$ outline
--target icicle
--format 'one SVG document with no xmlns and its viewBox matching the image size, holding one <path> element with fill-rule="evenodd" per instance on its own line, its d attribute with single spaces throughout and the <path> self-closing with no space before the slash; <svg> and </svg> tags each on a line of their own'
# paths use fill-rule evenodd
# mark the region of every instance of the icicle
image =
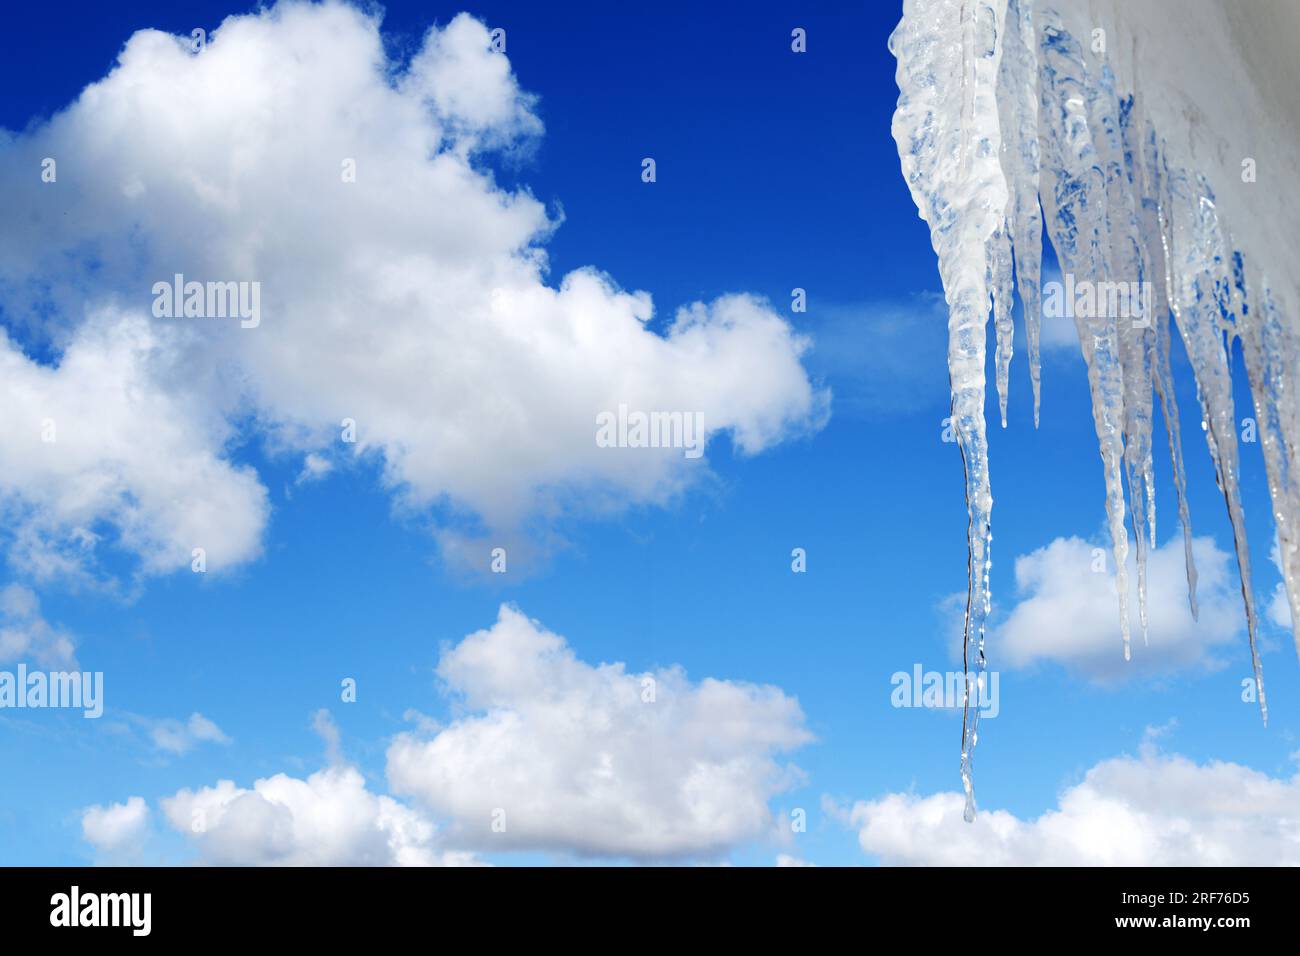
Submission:
<svg viewBox="0 0 1300 956">
<path fill-rule="evenodd" d="M 969 820 L 974 812 L 971 766 L 978 714 L 969 707 L 970 690 L 982 686 L 984 626 L 989 609 L 990 496 L 983 402 L 986 327 L 991 303 L 997 336 L 997 384 L 1004 427 L 1011 351 L 1010 276 L 1014 273 L 1025 312 L 1036 427 L 1040 400 L 1039 345 L 1041 232 L 1044 225 L 1056 250 L 1087 368 L 1095 431 L 1103 466 L 1125 658 L 1130 656 L 1125 508 L 1131 506 L 1142 628 L 1147 631 L 1146 562 L 1157 541 L 1152 436 L 1155 392 L 1164 417 L 1184 545 L 1189 607 L 1197 617 L 1197 582 L 1178 406 L 1171 364 L 1171 322 L 1177 327 L 1194 372 L 1203 430 L 1232 528 L 1261 713 L 1268 721 L 1258 643 L 1258 619 L 1241 497 L 1231 377 L 1231 339 L 1241 340 L 1267 473 L 1297 651 L 1300 645 L 1300 334 L 1281 297 L 1300 288 L 1272 286 L 1255 262 L 1236 249 L 1204 176 L 1172 162 L 1145 104 L 1161 102 L 1161 91 L 1144 101 L 1136 32 L 1132 40 L 1130 86 L 1121 91 L 1100 44 L 1091 59 L 1054 10 L 1034 11 L 1033 0 L 904 0 L 904 17 L 890 39 L 901 92 L 892 128 L 912 196 L 930 229 L 949 308 L 949 364 L 953 418 L 967 478 L 969 568 L 964 644 L 968 677 L 961 763 Z M 1117 283 L 1124 283 L 1131 307 L 1136 286 L 1139 314 L 1109 307 Z M 1076 304 L 1076 278 L 1093 284 Z M 1075 17 L 1081 31 L 1093 21 Z"/>
<path fill-rule="evenodd" d="M 1262 718 L 1268 720 L 1257 641 L 1258 620 L 1251 580 L 1251 567 L 1238 483 L 1238 453 L 1229 365 L 1223 339 L 1224 290 L 1232 284 L 1212 193 L 1200 177 L 1194 185 L 1181 169 L 1166 176 L 1175 259 L 1169 264 L 1176 292 L 1170 303 L 1194 371 L 1208 448 L 1215 467 L 1217 482 L 1226 499 L 1237 557 L 1253 664 Z"/>
<path fill-rule="evenodd" d="M 1161 304 L 1157 314 L 1156 342 L 1153 360 L 1154 379 L 1166 428 L 1174 477 L 1180 523 L 1183 531 L 1188 601 L 1193 620 L 1199 620 L 1197 596 L 1197 574 L 1192 547 L 1193 537 L 1186 491 L 1186 477 L 1181 446 L 1181 430 L 1170 360 L 1171 337 L 1168 315 L 1168 304 L 1160 285 L 1156 296 Z"/>
<path fill-rule="evenodd" d="M 1278 537 L 1279 560 L 1292 614 L 1293 638 L 1300 655 L 1300 536 L 1295 521 L 1300 512 L 1300 489 L 1297 485 L 1297 439 L 1294 412 L 1296 373 L 1294 363 L 1287 358 L 1296 354 L 1296 342 L 1283 322 L 1265 281 L 1261 281 L 1248 291 L 1241 256 L 1234 259 L 1234 279 L 1244 300 L 1243 316 L 1237 324 L 1256 413 L 1258 436 L 1263 452 Z"/>
<path fill-rule="evenodd" d="M 1041 247 L 1042 220 L 1039 203 L 1038 74 L 1034 40 L 1032 0 L 1009 0 L 998 84 L 999 118 L 1002 138 L 1001 163 L 1010 191 L 1007 219 L 1014 257 L 1016 278 L 1023 309 L 1033 400 L 1035 429 L 1039 424 L 1040 401 Z M 1005 399 L 1002 403 L 1002 420 L 1006 425 Z"/>
<path fill-rule="evenodd" d="M 1075 273 L 1095 282 L 1108 276 L 1109 229 L 1106 214 L 1105 176 L 1088 128 L 1089 85 L 1081 48 L 1078 42 L 1056 24 L 1048 22 L 1042 32 L 1040 69 L 1040 128 L 1044 143 L 1042 158 L 1043 185 L 1042 200 L 1047 227 L 1070 290 Z M 1123 460 L 1124 389 L 1116 317 L 1096 314 L 1107 310 L 1093 308 L 1090 316 L 1075 315 L 1075 323 L 1088 370 L 1095 429 L 1103 462 L 1106 487 L 1106 507 L 1116 569 L 1115 577 L 1125 660 L 1130 659 L 1127 558 L 1128 549 L 1121 464 Z"/>
<path fill-rule="evenodd" d="M 990 240 L 989 250 L 988 281 L 991 293 L 996 339 L 996 380 L 1002 427 L 1007 428 L 1007 408 L 1010 362 L 1012 357 L 1014 332 L 1013 319 L 1012 250 L 1011 241 L 1005 221 Z"/>
<path fill-rule="evenodd" d="M 1098 308 L 1105 289 L 1107 313 L 1116 317 L 1123 396 L 1123 450 L 1136 552 L 1139 616 L 1145 645 L 1148 628 L 1146 592 L 1148 542 L 1154 542 L 1151 434 L 1152 428 L 1153 389 L 1149 339 L 1152 333 L 1150 270 L 1140 240 L 1134 186 L 1134 162 L 1131 141 L 1134 98 L 1118 99 L 1109 67 L 1103 66 L 1099 82 L 1089 90 L 1090 127 L 1095 131 L 1094 141 L 1105 178 L 1106 216 L 1111 238 L 1107 244 L 1109 278 L 1119 285 L 1098 285 Z"/>
<path fill-rule="evenodd" d="M 990 304 L 987 278 L 990 239 L 1006 218 L 1007 188 L 999 162 L 999 127 L 995 91 L 1007 0 L 905 0 L 903 17 L 888 44 L 898 62 L 896 77 L 900 92 L 892 129 L 899 151 L 902 170 L 920 214 L 929 225 L 949 309 L 949 365 L 953 423 L 965 469 L 968 510 L 968 587 L 964 634 L 964 658 L 967 674 L 961 768 L 968 820 L 974 817 L 972 754 L 978 737 L 978 710 L 969 697 L 984 679 L 984 626 L 989 606 L 988 588 L 991 497 L 984 414 L 986 333 Z"/>
<path fill-rule="evenodd" d="M 1180 522 L 1183 530 L 1186 575 L 1190 610 L 1194 620 L 1199 619 L 1196 591 L 1197 577 L 1192 548 L 1193 537 L 1186 491 L 1186 477 L 1182 451 L 1180 421 L 1170 360 L 1170 303 L 1174 294 L 1173 279 L 1168 268 L 1170 242 L 1163 209 L 1163 180 L 1160 171 L 1163 164 L 1153 128 L 1148 123 L 1143 148 L 1144 196 L 1141 223 L 1144 249 L 1151 261 L 1155 285 L 1157 319 L 1153 347 L 1153 378 L 1161 404 L 1170 450 Z"/>
</svg>

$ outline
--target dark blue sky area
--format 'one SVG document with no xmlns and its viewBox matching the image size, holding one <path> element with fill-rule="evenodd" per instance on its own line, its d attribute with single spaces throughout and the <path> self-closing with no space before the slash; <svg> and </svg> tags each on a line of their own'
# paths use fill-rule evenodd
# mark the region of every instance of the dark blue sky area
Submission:
<svg viewBox="0 0 1300 956">
<path fill-rule="evenodd" d="M 406 57 L 434 19 L 443 24 L 462 8 L 507 31 L 507 51 L 522 86 L 540 97 L 538 111 L 547 127 L 538 153 L 520 169 L 503 171 L 503 179 L 528 185 L 543 202 L 563 208 L 566 222 L 549 244 L 555 281 L 572 268 L 595 263 L 625 287 L 650 290 L 661 319 L 686 302 L 740 289 L 758 292 L 781 304 L 796 285 L 808 289 L 811 303 L 851 303 L 895 297 L 938 286 L 926 234 L 905 189 L 879 186 L 898 182 L 897 155 L 888 129 L 896 95 L 886 42 L 900 11 L 891 3 L 661 3 L 649 4 L 473 2 L 430 8 L 429 3 L 386 3 L 384 28 L 392 55 Z M 226 15 L 252 8 L 236 3 L 127 3 L 16 7 L 8 11 L 12 35 L 24 37 L 0 58 L 0 126 L 14 130 L 71 102 L 84 85 L 106 73 L 130 32 L 150 26 L 183 35 L 200 26 L 211 32 Z M 640 181 L 640 162 L 648 155 L 658 162 L 658 182 L 650 187 Z M 798 56 L 790 50 L 790 32 L 797 25 L 808 31 L 808 52 Z"/>
</svg>

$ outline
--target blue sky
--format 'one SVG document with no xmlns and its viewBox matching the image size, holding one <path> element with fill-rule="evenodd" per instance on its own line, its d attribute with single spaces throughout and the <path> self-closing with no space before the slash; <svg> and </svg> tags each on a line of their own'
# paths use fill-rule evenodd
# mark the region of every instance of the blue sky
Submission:
<svg viewBox="0 0 1300 956">
<path fill-rule="evenodd" d="M 183 789 L 319 770 L 326 758 L 311 715 L 327 707 L 340 731 L 342 750 L 377 793 L 385 793 L 385 750 L 411 708 L 445 722 L 460 713 L 433 677 L 442 650 L 494 622 L 504 601 L 564 637 L 583 662 L 623 661 L 632 673 L 679 664 L 690 677 L 775 685 L 799 702 L 814 740 L 783 756 L 803 774 L 769 803 L 779 818 L 805 807 L 810 825 L 783 846 L 759 836 L 689 858 L 767 864 L 779 852 L 823 865 L 875 862 L 826 804 L 958 790 L 959 715 L 890 706 L 893 672 L 954 668 L 951 596 L 965 588 L 965 508 L 958 448 L 940 439 L 947 405 L 944 317 L 933 251 L 902 180 L 889 124 L 897 92 L 886 40 L 899 14 L 892 4 L 673 6 L 621 9 L 573 3 L 559 16 L 530 4 L 390 4 L 383 9 L 389 54 L 410 57 L 426 29 L 464 11 L 507 31 L 509 63 L 545 129 L 529 155 L 483 158 L 504 188 L 524 186 L 562 223 L 546 243 L 552 281 L 587 264 L 654 298 L 658 335 L 681 305 L 739 291 L 761 296 L 813 345 L 802 361 L 812 382 L 832 390 L 830 421 L 750 456 L 723 435 L 708 444 L 709 476 L 666 503 L 635 503 L 611 516 L 567 514 L 556 522 L 567 543 L 528 571 L 497 576 L 468 572 L 442 557 L 432 534 L 439 509 L 399 510 L 373 455 L 299 486 L 302 457 L 275 451 L 250 421 L 230 445 L 230 460 L 254 468 L 271 501 L 261 556 L 223 574 L 159 573 L 126 597 L 58 578 L 37 580 L 11 553 L 4 577 L 39 594 L 41 616 L 75 637 L 82 668 L 105 672 L 106 715 L 96 722 L 53 710 L 0 715 L 0 863 L 78 865 L 98 858 L 82 834 L 82 810 L 142 796 L 151 803 Z M 975 763 L 979 804 L 1030 820 L 1056 807 L 1058 796 L 1098 763 L 1148 746 L 1198 762 L 1226 760 L 1285 781 L 1293 772 L 1300 689 L 1289 633 L 1266 619 L 1263 628 L 1270 725 L 1240 695 L 1250 665 L 1244 630 L 1212 651 L 1220 666 L 1188 665 L 1099 685 L 1082 669 L 1051 662 L 1008 668 L 994 639 L 987 656 L 1001 676 L 1001 714 L 985 723 Z M 1015 602 L 1014 558 L 1073 535 L 1105 548 L 1102 476 L 1078 348 L 1045 352 L 1041 427 L 1034 431 L 1022 332 L 1018 328 L 1007 430 L 996 428 L 996 394 L 988 390 L 993 492 L 995 629 Z M 107 71 L 134 30 L 213 30 L 241 5 L 135 3 L 15 8 L 0 57 L 0 126 L 16 135 L 62 108 Z M 1175 341 L 1193 529 L 1227 551 L 1232 540 L 1198 423 L 1194 385 Z M 1258 597 L 1266 605 L 1279 578 L 1268 554 L 1273 535 L 1259 444 L 1242 444 L 1242 473 Z M 215 722 L 229 740 L 170 755 L 149 744 L 148 722 L 197 713 Z M 1155 437 L 1159 542 L 1179 534 L 1162 423 Z M 159 826 L 149 832 L 148 858 L 181 863 L 194 856 L 184 837 Z M 481 858 L 497 863 L 582 860 L 566 851 L 485 851 Z M 0 318 L 20 343 L 30 332 L 2 300 Z M 792 27 L 808 29 L 808 53 L 791 54 Z M 808 313 L 790 313 L 791 288 L 807 289 Z M 338 700 L 342 676 L 357 678 L 357 702 Z M 656 157 L 657 182 L 640 181 L 642 157 Z M 808 572 L 791 573 L 793 547 L 807 549 Z M 1238 373 L 1238 417 L 1254 414 Z"/>
</svg>

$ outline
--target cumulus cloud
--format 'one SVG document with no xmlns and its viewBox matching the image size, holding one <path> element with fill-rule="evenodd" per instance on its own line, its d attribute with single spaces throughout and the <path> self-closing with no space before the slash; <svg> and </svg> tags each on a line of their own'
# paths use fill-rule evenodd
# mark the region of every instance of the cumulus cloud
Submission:
<svg viewBox="0 0 1300 956">
<path fill-rule="evenodd" d="M 391 798 L 369 792 L 361 773 L 351 766 L 333 766 L 301 779 L 282 774 L 256 781 L 251 789 L 240 788 L 228 779 L 197 790 L 185 789 L 159 802 L 167 822 L 195 845 L 201 862 L 217 865 L 353 866 L 412 866 L 461 865 L 474 862 L 470 854 L 440 851 L 436 841 L 436 827 L 426 817 Z"/>
<path fill-rule="evenodd" d="M 0 590 L 0 663 L 12 661 L 32 661 L 41 667 L 60 669 L 75 669 L 77 665 L 74 651 L 75 643 L 71 635 L 47 622 L 41 614 L 37 594 L 22 585 L 11 584 Z"/>
<path fill-rule="evenodd" d="M 1211 538 L 1194 538 L 1193 552 L 1198 574 L 1198 621 L 1192 618 L 1188 601 L 1182 538 L 1174 538 L 1148 555 L 1148 646 L 1144 645 L 1138 611 L 1135 557 L 1130 546 L 1129 597 L 1132 661 L 1123 660 L 1111 549 L 1074 537 L 1058 539 L 1015 560 L 1016 602 L 991 630 L 989 642 L 1001 667 L 1022 667 L 1052 661 L 1098 681 L 1114 681 L 1130 676 L 1169 672 L 1185 668 L 1220 666 L 1220 651 L 1241 634 L 1241 599 L 1233 555 L 1219 549 Z"/>
<path fill-rule="evenodd" d="M 520 91 L 507 58 L 490 49 L 488 32 L 480 22 L 465 15 L 456 17 L 443 29 L 433 28 L 427 33 L 423 48 L 413 60 L 403 84 L 404 89 L 426 99 L 443 124 L 455 130 L 454 143 L 478 148 L 482 143 L 473 137 L 483 137 L 498 145 L 541 133 L 542 124 L 532 111 L 534 98 Z"/>
<path fill-rule="evenodd" d="M 528 143 L 542 127 L 503 54 L 491 52 L 486 27 L 464 14 L 430 33 L 408 65 L 387 60 L 376 16 L 340 3 L 284 3 L 223 22 L 198 55 L 180 38 L 148 29 L 131 36 L 113 70 L 47 123 L 0 139 L 0 186 L 21 229 L 0 234 L 0 302 L 11 322 L 60 356 L 54 365 L 37 364 L 10 343 L 1 351 L 0 403 L 29 436 L 0 455 L 0 494 L 23 510 L 25 559 L 50 574 L 80 566 L 108 526 L 149 572 L 184 566 L 200 545 L 218 566 L 256 557 L 268 514 L 264 490 L 253 473 L 228 462 L 233 421 L 254 424 L 274 449 L 308 457 L 304 477 L 322 477 L 321 462 L 366 456 L 381 464 L 385 483 L 401 506 L 435 510 L 448 553 L 477 553 L 485 534 L 504 540 L 524 527 L 669 500 L 704 472 L 678 449 L 600 448 L 595 441 L 597 414 L 618 409 L 700 412 L 708 436 L 726 435 L 747 454 L 824 424 L 829 396 L 810 382 L 801 361 L 808 344 L 766 302 L 740 293 L 681 308 L 662 336 L 646 327 L 655 310 L 647 293 L 626 291 L 594 267 L 549 282 L 544 241 L 559 224 L 527 190 L 503 187 L 476 157 Z M 245 330 L 236 320 L 154 318 L 152 286 L 177 274 L 191 281 L 260 282 L 261 323 Z M 39 422 L 58 420 L 58 444 L 39 445 Z M 47 156 L 57 161 L 57 182 L 44 183 L 33 173 Z M 355 442 L 341 442 L 343 420 L 355 422 Z"/>
<path fill-rule="evenodd" d="M 107 806 L 96 805 L 85 809 L 82 815 L 82 830 L 84 839 L 99 852 L 106 855 L 114 855 L 137 846 L 146 833 L 149 820 L 149 810 L 144 798 L 132 795 L 125 803 L 114 803 Z"/>
<path fill-rule="evenodd" d="M 113 534 L 107 543 L 139 555 L 147 572 L 189 564 L 194 547 L 206 549 L 212 570 L 253 557 L 260 551 L 260 532 L 267 510 L 266 495 L 251 469 L 235 467 L 220 457 L 220 447 L 231 431 L 179 386 L 187 374 L 176 340 L 142 318 L 105 309 L 77 328 L 55 369 L 28 359 L 0 329 L 0 416 L 17 426 L 0 448 L 0 497 L 11 511 L 14 552 L 21 567 L 36 579 L 81 572 L 111 527 Z"/>
<path fill-rule="evenodd" d="M 847 814 L 864 851 L 888 865 L 1149 866 L 1259 866 L 1300 865 L 1300 774 L 1282 780 L 1238 764 L 1217 761 L 1201 764 L 1178 755 L 1161 755 L 1147 745 L 1139 757 L 1126 756 L 1102 761 L 1088 771 L 1082 782 L 1063 791 L 1055 808 L 1034 819 L 1022 819 L 1004 810 L 982 811 L 971 825 L 963 820 L 964 797 L 955 791 L 923 796 L 899 793 L 855 804 Z"/>
<path fill-rule="evenodd" d="M 242 788 L 229 779 L 158 800 L 163 820 L 192 843 L 199 862 L 221 865 L 456 865 L 476 862 L 475 851 L 545 850 L 595 856 L 717 859 L 737 844 L 753 839 L 779 841 L 785 832 L 767 802 L 803 777 L 799 769 L 776 758 L 811 740 L 798 702 L 775 687 L 713 679 L 691 682 L 679 667 L 631 674 L 621 662 L 592 665 L 579 660 L 563 639 L 506 605 L 493 626 L 468 636 L 443 653 L 436 672 L 461 713 L 447 725 L 408 710 L 416 729 L 393 737 L 386 755 L 390 795 L 375 793 L 341 752 L 339 729 L 326 709 L 313 713 L 311 724 L 326 746 L 328 766 L 303 779 L 280 773 Z M 179 754 L 199 740 L 226 740 L 216 724 L 196 713 L 187 721 L 149 722 L 156 746 Z M 142 830 L 148 813 L 141 797 L 120 806 L 86 812 L 86 839 L 107 849 L 128 818 Z M 801 865 L 802 860 L 782 854 L 781 865 Z"/>
<path fill-rule="evenodd" d="M 592 665 L 579 660 L 564 639 L 505 605 L 493 627 L 471 635 L 443 655 L 437 670 L 449 691 L 461 697 L 468 713 L 437 732 L 409 732 L 397 736 L 386 755 L 390 788 L 456 824 L 449 838 L 478 849 L 544 849 L 586 854 L 650 858 L 718 854 L 738 842 L 776 831 L 768 799 L 797 779 L 798 771 L 775 758 L 811 739 L 798 703 L 777 688 L 707 678 L 694 684 L 676 667 L 635 675 L 620 663 Z"/>
</svg>

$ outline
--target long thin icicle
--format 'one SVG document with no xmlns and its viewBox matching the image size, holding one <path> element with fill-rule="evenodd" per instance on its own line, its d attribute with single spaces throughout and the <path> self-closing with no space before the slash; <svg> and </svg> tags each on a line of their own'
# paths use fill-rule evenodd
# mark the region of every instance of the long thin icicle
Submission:
<svg viewBox="0 0 1300 956">
<path fill-rule="evenodd" d="M 1180 521 L 1183 531 L 1186 576 L 1190 609 L 1194 621 L 1199 619 L 1196 591 L 1197 577 L 1192 547 L 1193 537 L 1186 491 L 1186 477 L 1181 444 L 1181 428 L 1171 364 L 1170 302 L 1174 294 L 1173 280 L 1168 268 L 1167 242 L 1163 226 L 1164 216 L 1162 209 L 1163 179 L 1160 173 L 1161 161 L 1154 128 L 1148 123 L 1143 142 L 1143 162 L 1144 182 L 1141 224 L 1144 250 L 1151 262 L 1151 271 L 1155 279 L 1156 321 L 1153 361 L 1153 379 L 1160 401 L 1168 438 Z"/>
<path fill-rule="evenodd" d="M 1212 193 L 1202 179 L 1192 182 L 1181 170 L 1166 177 L 1172 251 L 1170 270 L 1174 278 L 1175 295 L 1171 303 L 1182 338 L 1195 372 L 1198 396 L 1202 409 L 1202 425 L 1220 489 L 1224 495 L 1233 532 L 1259 704 L 1263 719 L 1267 722 L 1267 707 L 1257 640 L 1258 617 L 1253 593 L 1251 565 L 1239 489 L 1238 451 L 1230 370 L 1221 325 L 1225 310 L 1225 292 L 1232 282 Z"/>
<path fill-rule="evenodd" d="M 1133 98 L 1118 99 L 1110 69 L 1104 65 L 1089 95 L 1090 124 L 1095 131 L 1094 140 L 1105 176 L 1106 214 L 1111 237 L 1107 245 L 1108 276 L 1118 284 L 1098 286 L 1098 306 L 1105 295 L 1105 307 L 1116 314 L 1122 386 L 1124 459 L 1136 553 L 1139 617 L 1145 645 L 1147 638 L 1147 549 L 1155 543 L 1152 444 L 1153 381 L 1150 355 L 1152 326 L 1149 266 L 1140 241 L 1136 199 L 1133 194 L 1135 163 L 1132 146 Z"/>
<path fill-rule="evenodd" d="M 1278 538 L 1279 560 L 1292 614 L 1293 634 L 1298 654 L 1300 650 L 1300 616 L 1297 612 L 1300 593 L 1295 586 L 1300 579 L 1300 543 L 1295 515 L 1300 514 L 1300 487 L 1296 486 L 1300 468 L 1297 458 L 1297 425 L 1295 396 L 1297 369 L 1295 364 L 1296 338 L 1282 321 L 1266 277 L 1252 284 L 1245 275 L 1244 258 L 1238 251 L 1233 258 L 1233 286 L 1240 313 L 1235 328 L 1242 347 L 1256 413 L 1260 444 L 1263 450 Z"/>
<path fill-rule="evenodd" d="M 968 510 L 968 584 L 964 634 L 964 657 L 967 674 L 961 765 L 967 820 L 975 816 L 972 759 L 978 736 L 978 707 L 971 704 L 984 682 L 984 629 L 989 607 L 988 587 L 991 497 L 984 412 L 986 331 L 990 308 L 988 243 L 1004 221 L 1008 195 L 999 160 L 1000 139 L 995 89 L 1007 0 L 904 0 L 904 17 L 890 38 L 890 49 L 898 62 L 896 75 L 900 93 L 892 131 L 899 150 L 902 170 L 921 217 L 928 223 L 949 310 L 949 366 L 953 424 L 965 469 Z"/>
<path fill-rule="evenodd" d="M 1263 450 L 1278 537 L 1279 559 L 1291 609 L 1295 646 L 1300 655 L 1300 530 L 1296 526 L 1296 516 L 1300 514 L 1300 466 L 1297 462 L 1296 379 L 1297 371 L 1294 360 L 1297 343 L 1281 318 L 1266 281 L 1261 279 L 1245 297 L 1244 319 L 1237 324 L 1258 422 L 1259 440 Z M 1239 256 L 1235 262 L 1234 279 L 1245 291 L 1248 285 Z"/>
</svg>

